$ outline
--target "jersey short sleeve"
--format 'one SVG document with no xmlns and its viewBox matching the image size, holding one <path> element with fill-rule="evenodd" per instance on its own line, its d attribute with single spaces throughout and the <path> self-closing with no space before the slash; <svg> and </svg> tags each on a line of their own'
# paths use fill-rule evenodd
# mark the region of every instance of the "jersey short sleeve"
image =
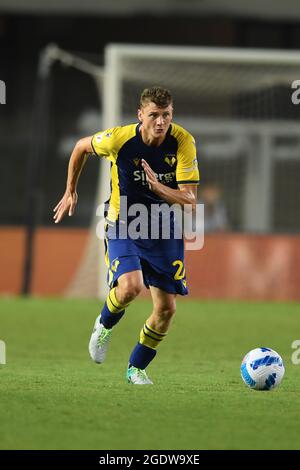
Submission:
<svg viewBox="0 0 300 470">
<path fill-rule="evenodd" d="M 112 128 L 101 132 L 96 133 L 92 138 L 91 144 L 94 152 L 97 156 L 103 157 L 115 163 L 117 157 L 119 128 Z"/>
<path fill-rule="evenodd" d="M 199 174 L 195 140 L 192 135 L 187 132 L 179 136 L 178 139 L 177 165 L 176 172 L 176 178 L 177 184 L 199 184 Z"/>
</svg>

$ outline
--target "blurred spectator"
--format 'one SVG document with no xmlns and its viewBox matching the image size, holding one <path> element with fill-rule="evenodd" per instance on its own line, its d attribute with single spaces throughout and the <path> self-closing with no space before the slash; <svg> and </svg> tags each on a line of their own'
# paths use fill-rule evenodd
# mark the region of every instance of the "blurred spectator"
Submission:
<svg viewBox="0 0 300 470">
<path fill-rule="evenodd" d="M 206 233 L 213 232 L 218 232 L 225 231 L 229 229 L 229 223 L 226 209 L 224 203 L 222 199 L 222 191 L 220 187 L 216 183 L 212 182 L 207 182 L 201 187 L 200 185 L 200 195 L 199 202 L 204 204 L 204 229 Z"/>
</svg>

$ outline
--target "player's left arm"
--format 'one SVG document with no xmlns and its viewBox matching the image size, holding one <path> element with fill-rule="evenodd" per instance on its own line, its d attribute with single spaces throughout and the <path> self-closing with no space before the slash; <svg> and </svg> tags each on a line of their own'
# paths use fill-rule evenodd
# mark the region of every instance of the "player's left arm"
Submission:
<svg viewBox="0 0 300 470">
<path fill-rule="evenodd" d="M 182 206 L 187 205 L 192 205 L 192 209 L 194 210 L 196 206 L 197 198 L 197 184 L 178 184 L 179 189 L 173 189 L 157 181 L 155 174 L 149 165 L 145 160 L 142 160 L 142 166 L 145 172 L 150 189 L 160 197 L 170 204 L 178 203 Z"/>
</svg>

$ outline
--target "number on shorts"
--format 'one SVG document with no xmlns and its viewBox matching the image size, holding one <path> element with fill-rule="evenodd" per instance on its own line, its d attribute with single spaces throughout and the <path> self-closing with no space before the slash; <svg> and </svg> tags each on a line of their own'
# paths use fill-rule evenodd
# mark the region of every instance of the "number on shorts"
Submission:
<svg viewBox="0 0 300 470">
<path fill-rule="evenodd" d="M 172 263 L 173 266 L 177 266 L 178 264 L 178 268 L 174 276 L 175 281 L 176 280 L 180 280 L 184 278 L 185 276 L 185 270 L 183 262 L 181 260 L 177 260 Z"/>
</svg>

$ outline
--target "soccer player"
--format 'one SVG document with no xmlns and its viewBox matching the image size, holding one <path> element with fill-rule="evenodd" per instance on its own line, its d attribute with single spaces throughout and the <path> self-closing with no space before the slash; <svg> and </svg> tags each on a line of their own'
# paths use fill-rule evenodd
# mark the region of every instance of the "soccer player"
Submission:
<svg viewBox="0 0 300 470">
<path fill-rule="evenodd" d="M 163 236 L 162 228 L 163 218 L 161 213 L 151 212 L 152 206 L 170 205 L 177 204 L 186 208 L 195 209 L 199 179 L 195 141 L 189 132 L 172 122 L 173 112 L 173 100 L 169 91 L 160 87 L 151 87 L 142 91 L 138 113 L 139 123 L 109 129 L 78 141 L 70 157 L 66 188 L 63 197 L 54 209 L 54 223 L 59 223 L 66 214 L 73 215 L 78 198 L 76 190 L 79 177 L 88 154 L 94 154 L 107 159 L 111 162 L 111 194 L 106 215 L 106 260 L 108 267 L 108 281 L 110 290 L 101 312 L 96 320 L 89 344 L 89 354 L 96 363 L 102 363 L 105 358 L 109 342 L 114 326 L 118 323 L 133 300 L 138 296 L 144 285 L 150 289 L 153 305 L 152 312 L 141 329 L 139 340 L 131 352 L 126 376 L 129 383 L 136 384 L 152 384 L 145 370 L 156 355 L 158 345 L 165 339 L 176 309 L 176 295 L 187 295 L 185 274 L 183 237 L 175 237 L 174 232 L 174 216 L 170 221 L 170 237 Z M 134 216 L 130 215 L 130 207 L 137 202 L 147 209 L 146 219 L 139 225 L 140 232 L 145 234 L 138 237 L 132 236 L 128 228 L 128 222 L 134 221 Z M 152 238 L 149 226 L 144 230 L 148 221 L 158 223 L 158 230 Z M 127 212 L 124 216 L 121 202 L 126 195 Z"/>
</svg>

